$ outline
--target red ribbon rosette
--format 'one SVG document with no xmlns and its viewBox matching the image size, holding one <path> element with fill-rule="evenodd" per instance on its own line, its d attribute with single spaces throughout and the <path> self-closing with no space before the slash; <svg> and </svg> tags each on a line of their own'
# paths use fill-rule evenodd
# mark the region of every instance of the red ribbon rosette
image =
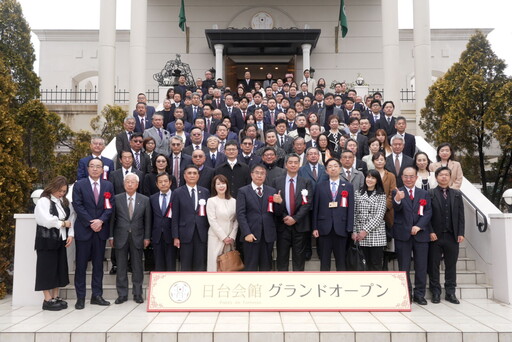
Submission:
<svg viewBox="0 0 512 342">
<path fill-rule="evenodd" d="M 348 207 L 348 191 L 344 190 L 341 194 L 341 202 L 340 206 L 343 207 Z"/>
<path fill-rule="evenodd" d="M 170 203 L 167 210 L 165 217 L 170 218 L 172 218 L 172 203 Z"/>
<path fill-rule="evenodd" d="M 104 209 L 112 209 L 112 204 L 111 206 L 110 200 L 111 196 L 112 196 L 110 192 L 105 192 L 104 195 L 104 200 L 105 198 L 104 205 Z"/>
<path fill-rule="evenodd" d="M 419 202 L 420 207 L 419 207 L 418 211 L 418 215 L 423 216 L 424 208 L 427 204 L 427 201 L 425 199 L 421 199 Z"/>
<path fill-rule="evenodd" d="M 274 201 L 273 196 L 269 196 L 268 199 L 268 203 L 267 212 L 273 213 L 274 212 L 273 209 L 273 205 Z"/>
</svg>

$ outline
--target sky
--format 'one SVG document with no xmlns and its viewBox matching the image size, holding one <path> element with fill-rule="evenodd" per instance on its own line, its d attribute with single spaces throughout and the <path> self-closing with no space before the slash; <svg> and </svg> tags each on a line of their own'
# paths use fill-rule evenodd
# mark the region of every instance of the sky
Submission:
<svg viewBox="0 0 512 342">
<path fill-rule="evenodd" d="M 506 71 L 508 75 L 512 75 L 512 26 L 510 16 L 512 12 L 512 0 L 430 0 L 430 16 L 431 28 L 491 28 L 495 30 L 489 34 L 488 38 L 495 53 L 507 63 L 508 67 Z M 99 29 L 99 14 L 100 0 L 89 0 L 85 1 L 73 0 L 18 0 L 22 6 L 24 15 L 32 29 Z M 412 0 L 398 0 L 399 8 L 399 28 L 413 28 Z M 130 29 L 130 0 L 117 0 L 117 19 L 116 24 L 118 29 Z M 36 37 L 32 34 L 32 40 L 37 53 L 39 49 L 39 44 Z M 348 22 L 350 35 L 350 16 Z M 348 3 L 359 0 L 349 0 Z"/>
</svg>

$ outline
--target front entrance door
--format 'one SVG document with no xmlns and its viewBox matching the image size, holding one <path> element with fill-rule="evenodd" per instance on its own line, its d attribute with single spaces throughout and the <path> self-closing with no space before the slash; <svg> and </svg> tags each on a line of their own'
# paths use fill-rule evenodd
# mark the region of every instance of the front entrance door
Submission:
<svg viewBox="0 0 512 342">
<path fill-rule="evenodd" d="M 264 62 L 242 63 L 236 63 L 230 58 L 226 56 L 225 63 L 226 78 L 225 82 L 226 86 L 229 86 L 232 92 L 236 93 L 237 85 L 244 80 L 245 71 L 251 72 L 251 78 L 260 82 L 263 86 L 263 81 L 265 80 L 267 73 L 271 73 L 273 75 L 273 79 L 282 78 L 285 82 L 285 75 L 289 73 L 295 74 L 295 58 L 294 56 L 286 63 L 281 62 L 275 63 Z"/>
</svg>

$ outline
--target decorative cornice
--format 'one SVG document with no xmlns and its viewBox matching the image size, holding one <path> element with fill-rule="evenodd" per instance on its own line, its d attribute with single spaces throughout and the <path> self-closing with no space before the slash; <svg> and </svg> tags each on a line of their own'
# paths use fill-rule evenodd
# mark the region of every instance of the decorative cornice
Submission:
<svg viewBox="0 0 512 342">
<path fill-rule="evenodd" d="M 478 29 L 485 35 L 487 35 L 495 29 L 489 28 L 446 28 L 444 29 L 431 29 L 431 41 L 467 41 Z M 399 29 L 399 41 L 414 41 L 414 29 Z"/>
<path fill-rule="evenodd" d="M 58 29 L 52 29 L 50 30 L 32 30 L 33 33 L 37 35 L 38 39 L 41 41 L 65 41 L 78 42 L 76 41 L 85 42 L 99 42 L 99 30 L 74 30 L 66 29 L 62 30 Z M 130 42 L 130 30 L 117 30 L 116 35 L 116 42 Z"/>
</svg>

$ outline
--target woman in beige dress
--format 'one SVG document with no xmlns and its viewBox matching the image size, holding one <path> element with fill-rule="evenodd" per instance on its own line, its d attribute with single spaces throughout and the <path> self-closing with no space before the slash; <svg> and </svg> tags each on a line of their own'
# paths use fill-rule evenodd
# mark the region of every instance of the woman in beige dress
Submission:
<svg viewBox="0 0 512 342">
<path fill-rule="evenodd" d="M 450 143 L 443 143 L 438 146 L 437 151 L 437 162 L 433 163 L 429 166 L 430 171 L 435 172 L 439 168 L 443 166 L 448 167 L 451 171 L 451 179 L 449 184 L 450 188 L 458 189 L 462 186 L 463 174 L 461 164 L 453 159 L 454 157 L 454 152 Z"/>
<path fill-rule="evenodd" d="M 222 254 L 225 246 L 230 245 L 234 250 L 236 236 L 238 228 L 238 223 L 236 219 L 236 200 L 230 196 L 229 182 L 225 176 L 221 175 L 216 175 L 212 180 L 212 197 L 207 201 L 206 210 L 207 215 L 210 226 L 208 234 L 207 269 L 208 272 L 217 272 L 217 257 Z"/>
</svg>

